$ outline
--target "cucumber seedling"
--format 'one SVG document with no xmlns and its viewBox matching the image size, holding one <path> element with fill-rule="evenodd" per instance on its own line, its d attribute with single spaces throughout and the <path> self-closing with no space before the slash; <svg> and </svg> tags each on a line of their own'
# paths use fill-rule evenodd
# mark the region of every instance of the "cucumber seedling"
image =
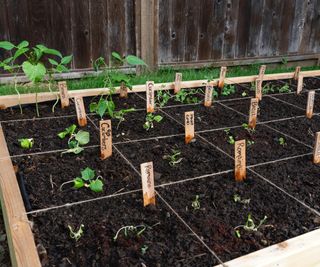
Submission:
<svg viewBox="0 0 320 267">
<path fill-rule="evenodd" d="M 76 230 L 72 230 L 74 229 L 69 225 L 68 226 L 69 231 L 69 235 L 73 240 L 74 238 L 76 242 L 77 241 L 83 236 L 84 232 L 83 230 L 84 226 L 82 223 L 77 231 Z"/>
<path fill-rule="evenodd" d="M 69 183 L 73 183 L 73 188 L 78 189 L 82 188 L 83 187 L 89 188 L 91 191 L 96 192 L 102 192 L 104 184 L 103 184 L 101 176 L 95 177 L 95 171 L 88 167 L 85 168 L 85 169 L 81 171 L 81 177 L 77 177 L 70 181 L 64 182 L 66 183 L 61 184 L 60 189 L 61 190 L 64 185 Z"/>
<path fill-rule="evenodd" d="M 181 162 L 183 158 L 179 158 L 180 154 L 181 156 L 181 151 L 176 149 L 173 149 L 171 150 L 172 154 L 170 155 L 164 155 L 163 158 L 164 159 L 169 161 L 169 165 L 173 167 L 180 163 Z"/>
<path fill-rule="evenodd" d="M 148 113 L 146 116 L 144 125 L 143 126 L 144 129 L 148 131 L 149 130 L 153 128 L 154 128 L 154 122 L 157 122 L 158 123 L 162 121 L 163 117 L 160 115 L 155 115 L 152 113 Z"/>
<path fill-rule="evenodd" d="M 88 144 L 90 140 L 90 136 L 89 132 L 81 130 L 79 130 L 76 134 L 76 129 L 78 127 L 74 124 L 57 134 L 60 139 L 64 139 L 67 136 L 69 136 L 68 143 L 69 150 L 62 152 L 62 154 L 67 153 L 72 153 L 77 154 L 81 153 L 84 149 L 84 148 L 80 146 Z"/>
<path fill-rule="evenodd" d="M 20 145 L 21 148 L 25 149 L 29 149 L 33 147 L 34 143 L 34 139 L 32 138 L 21 138 L 23 139 L 18 139 L 18 141 Z"/>
</svg>

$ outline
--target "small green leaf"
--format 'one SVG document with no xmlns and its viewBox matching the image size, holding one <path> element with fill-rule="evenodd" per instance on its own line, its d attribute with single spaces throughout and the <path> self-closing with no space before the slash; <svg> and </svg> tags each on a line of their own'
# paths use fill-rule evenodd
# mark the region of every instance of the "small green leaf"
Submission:
<svg viewBox="0 0 320 267">
<path fill-rule="evenodd" d="M 71 135 L 74 134 L 75 131 L 77 127 L 75 124 L 72 124 L 72 125 L 65 129 L 67 133 Z"/>
<path fill-rule="evenodd" d="M 156 115 L 155 117 L 154 115 L 154 119 L 157 123 L 158 122 L 162 121 L 163 117 L 160 115 Z"/>
<path fill-rule="evenodd" d="M 17 46 L 18 49 L 24 48 L 29 46 L 29 42 L 25 40 L 23 41 L 18 45 Z"/>
<path fill-rule="evenodd" d="M 62 154 L 69 153 L 79 154 L 80 153 L 84 150 L 82 147 L 77 147 L 69 149 L 66 151 L 62 152 Z"/>
<path fill-rule="evenodd" d="M 60 73 L 64 72 L 68 72 L 70 70 L 68 68 L 63 65 L 59 64 L 56 69 L 56 71 Z"/>
<path fill-rule="evenodd" d="M 32 138 L 22 138 L 24 139 L 20 139 L 18 140 L 20 144 L 21 148 L 27 149 L 32 148 L 34 143 L 34 139 Z"/>
<path fill-rule="evenodd" d="M 79 143 L 79 145 L 84 145 L 88 144 L 90 140 L 90 136 L 89 132 L 88 132 L 81 130 L 76 134 L 75 138 Z"/>
<path fill-rule="evenodd" d="M 95 177 L 95 171 L 88 167 L 87 168 L 81 171 L 81 173 L 82 179 L 86 181 L 91 180 Z"/>
<path fill-rule="evenodd" d="M 60 64 L 59 63 L 53 59 L 49 58 L 48 57 L 48 61 L 51 62 L 49 63 L 56 66 Z"/>
<path fill-rule="evenodd" d="M 77 189 L 78 189 L 84 186 L 84 181 L 80 178 L 78 177 L 73 180 L 74 184 L 73 187 Z"/>
<path fill-rule="evenodd" d="M 110 101 L 107 101 L 107 107 L 109 116 L 113 118 L 114 116 L 115 105 L 113 101 L 112 100 L 108 100 Z"/>
<path fill-rule="evenodd" d="M 126 62 L 127 60 L 128 64 L 133 65 L 142 65 L 147 66 L 147 64 L 141 59 L 140 58 L 133 55 L 129 55 L 126 58 Z"/>
<path fill-rule="evenodd" d="M 75 140 L 70 140 L 68 143 L 68 147 L 71 149 L 78 147 L 78 142 Z"/>
<path fill-rule="evenodd" d="M 99 101 L 96 111 L 98 115 L 102 118 L 103 118 L 103 116 L 105 113 L 108 107 L 107 101 L 102 98 Z"/>
<path fill-rule="evenodd" d="M 66 65 L 70 63 L 73 57 L 73 55 L 68 56 L 64 57 L 61 59 L 61 64 Z"/>
<path fill-rule="evenodd" d="M 118 60 L 122 62 L 123 62 L 123 60 L 121 56 L 120 57 L 119 53 L 115 52 L 112 52 L 112 57 L 113 57 Z"/>
<path fill-rule="evenodd" d="M 91 104 L 90 102 L 89 109 L 91 113 L 96 112 L 98 105 L 96 102 L 92 102 Z"/>
<path fill-rule="evenodd" d="M 60 139 L 64 139 L 66 137 L 67 133 L 64 131 L 59 133 L 58 132 L 58 136 Z"/>
<path fill-rule="evenodd" d="M 103 182 L 99 179 L 97 179 L 93 181 L 90 181 L 90 189 L 95 192 L 102 192 L 103 190 Z"/>
<path fill-rule="evenodd" d="M 8 51 L 12 50 L 15 46 L 10 42 L 6 41 L 1 41 L 0 44 L 0 48 L 2 48 Z"/>
<path fill-rule="evenodd" d="M 34 65 L 27 61 L 26 61 L 22 64 L 22 68 L 27 77 L 33 82 L 37 82 L 42 80 L 46 73 L 46 69 L 42 63 L 38 63 L 35 65 Z"/>
<path fill-rule="evenodd" d="M 23 54 L 29 51 L 29 49 L 27 48 L 20 48 L 22 49 L 18 49 L 15 53 L 13 57 L 14 61 L 16 59 Z"/>
<path fill-rule="evenodd" d="M 48 54 L 55 55 L 61 58 L 62 58 L 62 54 L 58 51 L 54 49 L 47 48 L 47 47 L 41 44 L 35 46 L 43 53 Z"/>
</svg>

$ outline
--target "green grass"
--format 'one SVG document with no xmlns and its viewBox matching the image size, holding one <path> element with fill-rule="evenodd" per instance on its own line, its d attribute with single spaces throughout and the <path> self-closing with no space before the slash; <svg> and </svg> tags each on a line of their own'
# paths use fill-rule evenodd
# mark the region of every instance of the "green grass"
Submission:
<svg viewBox="0 0 320 267">
<path fill-rule="evenodd" d="M 134 75 L 130 75 L 132 85 L 145 84 L 146 81 L 151 80 L 157 83 L 165 83 L 174 81 L 176 70 L 168 68 L 145 74 L 138 76 Z M 178 71 L 182 73 L 183 80 L 185 81 L 205 79 L 214 79 L 219 77 L 220 68 L 204 68 L 200 69 L 182 69 Z M 68 90 L 74 90 L 105 87 L 103 75 L 95 77 L 88 77 L 76 80 L 68 80 Z M 260 63 L 247 66 L 242 66 L 228 67 L 227 77 L 232 77 L 254 75 L 259 72 Z M 48 92 L 49 90 L 47 86 L 41 85 L 25 86 L 19 85 L 17 89 L 22 94 L 27 93 L 44 92 Z M 268 74 L 294 71 L 295 67 L 287 68 L 285 64 L 272 69 L 267 67 L 266 73 Z M 13 85 L 2 85 L 0 88 L 0 95 L 17 94 Z M 302 70 L 313 70 L 320 69 L 318 65 L 317 67 L 303 67 Z"/>
</svg>

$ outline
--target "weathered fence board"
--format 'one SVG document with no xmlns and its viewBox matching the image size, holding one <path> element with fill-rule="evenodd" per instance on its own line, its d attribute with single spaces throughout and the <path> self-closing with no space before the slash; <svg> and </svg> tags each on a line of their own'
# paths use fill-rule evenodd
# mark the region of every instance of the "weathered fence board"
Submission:
<svg viewBox="0 0 320 267">
<path fill-rule="evenodd" d="M 73 53 L 74 57 L 72 64 L 72 69 L 92 68 L 92 61 L 102 56 L 109 62 L 111 51 L 118 51 L 121 55 L 132 54 L 140 55 L 147 50 L 141 40 L 150 34 L 154 41 L 149 50 L 154 52 L 156 65 L 170 65 L 203 64 L 203 62 L 218 62 L 238 60 L 294 56 L 301 55 L 320 54 L 320 0 L 198 0 L 160 0 L 148 2 L 155 6 L 150 14 L 142 14 L 141 3 L 147 0 L 0 0 L 0 40 L 10 40 L 16 43 L 25 39 L 30 41 L 31 45 L 43 43 L 49 47 L 56 48 L 66 55 Z M 142 32 L 141 17 L 156 15 L 153 31 Z M 0 58 L 6 55 L 1 50 Z M 143 27 L 147 30 L 152 28 Z"/>
</svg>

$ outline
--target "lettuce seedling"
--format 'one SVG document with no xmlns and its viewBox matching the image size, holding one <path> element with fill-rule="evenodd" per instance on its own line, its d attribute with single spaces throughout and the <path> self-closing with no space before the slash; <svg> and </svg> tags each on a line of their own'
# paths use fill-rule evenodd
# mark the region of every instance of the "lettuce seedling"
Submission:
<svg viewBox="0 0 320 267">
<path fill-rule="evenodd" d="M 148 113 L 146 116 L 144 125 L 143 126 L 144 129 L 148 131 L 149 130 L 152 128 L 154 128 L 154 122 L 158 122 L 158 123 L 162 121 L 163 117 L 160 115 L 155 115 L 152 113 Z"/>
<path fill-rule="evenodd" d="M 28 149 L 33 147 L 34 143 L 34 139 L 32 138 L 21 138 L 23 139 L 18 139 L 19 144 L 20 142 L 20 147 L 24 149 Z"/>
<path fill-rule="evenodd" d="M 58 137 L 63 140 L 66 136 L 70 136 L 68 140 L 68 145 L 69 149 L 66 151 L 62 152 L 62 154 L 67 153 L 72 153 L 77 154 L 81 153 L 84 149 L 84 148 L 80 146 L 88 144 L 90 140 L 90 136 L 89 132 L 81 130 L 80 130 L 76 133 L 75 133 L 77 126 L 73 124 L 60 133 L 58 133 Z"/>
<path fill-rule="evenodd" d="M 97 192 L 102 192 L 103 190 L 103 185 L 104 185 L 101 179 L 103 177 L 99 176 L 96 179 L 95 176 L 95 171 L 88 167 L 87 168 L 81 171 L 81 177 L 77 177 L 73 180 L 75 189 L 79 189 L 83 187 L 87 187 L 91 189 L 92 191 Z"/>
</svg>

